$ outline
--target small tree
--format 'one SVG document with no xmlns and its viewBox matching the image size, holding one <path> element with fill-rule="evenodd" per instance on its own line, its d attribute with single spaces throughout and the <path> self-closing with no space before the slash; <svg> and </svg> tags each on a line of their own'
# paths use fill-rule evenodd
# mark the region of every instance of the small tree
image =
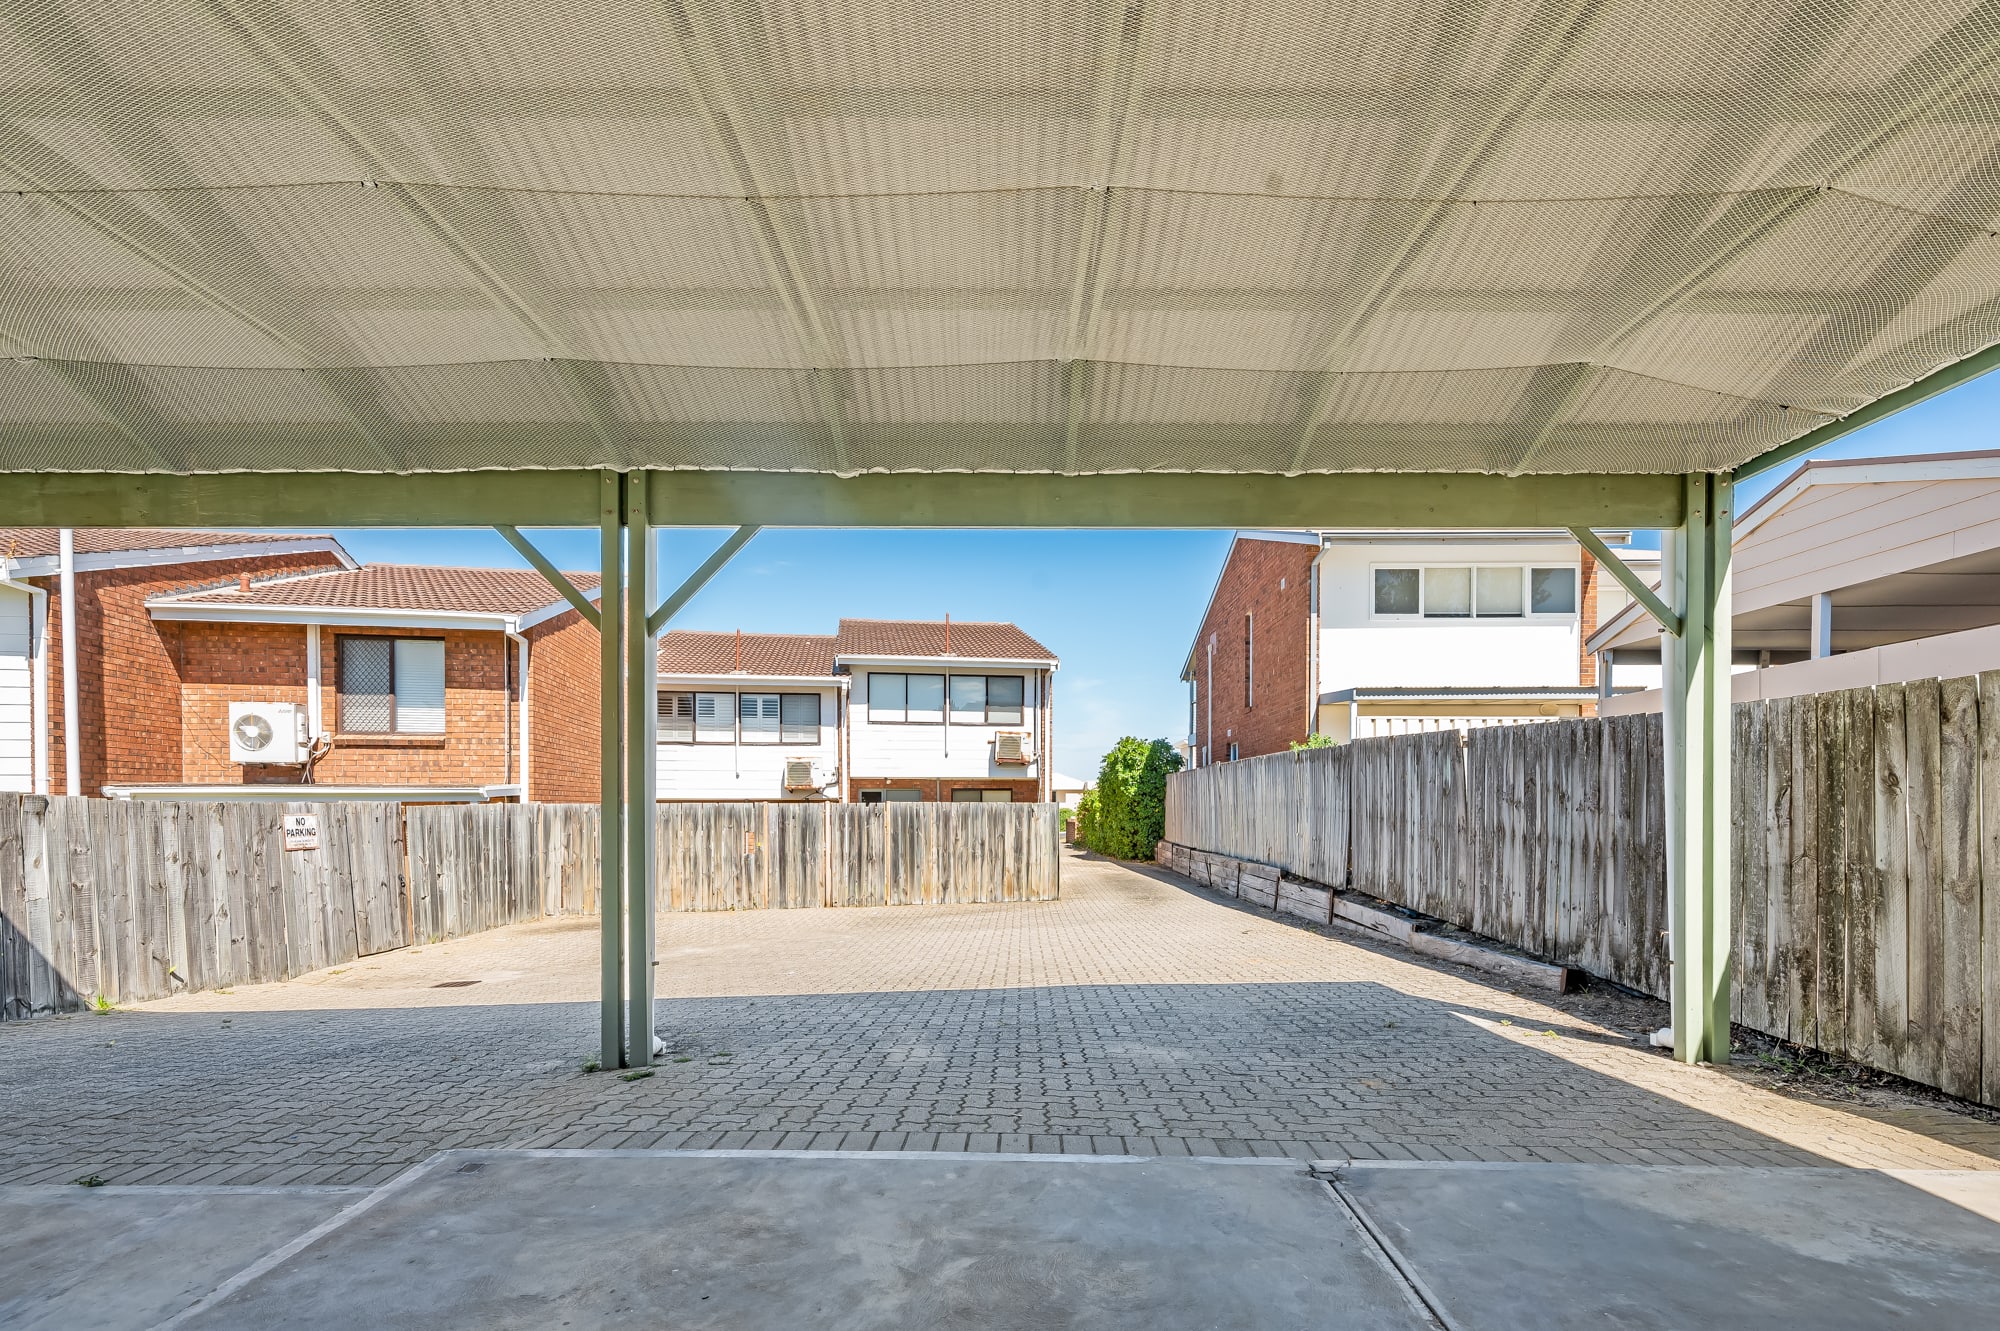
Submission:
<svg viewBox="0 0 2000 1331">
<path fill-rule="evenodd" d="M 1182 758 L 1165 739 L 1145 741 L 1129 736 L 1121 739 L 1105 756 L 1092 796 L 1093 807 L 1082 828 L 1086 843 L 1094 852 L 1121 859 L 1150 859 L 1159 840 L 1163 837 L 1166 778 L 1182 766 Z"/>
<path fill-rule="evenodd" d="M 1330 734 L 1323 732 L 1315 732 L 1307 737 L 1304 741 L 1291 741 L 1289 750 L 1296 752 L 1307 750 L 1335 747 L 1335 740 Z"/>
</svg>

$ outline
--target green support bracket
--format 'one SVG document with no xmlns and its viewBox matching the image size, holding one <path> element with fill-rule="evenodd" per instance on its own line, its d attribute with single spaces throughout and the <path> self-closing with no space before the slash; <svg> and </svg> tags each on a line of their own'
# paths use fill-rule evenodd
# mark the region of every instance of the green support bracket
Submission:
<svg viewBox="0 0 2000 1331">
<path fill-rule="evenodd" d="M 1597 563 L 1613 576 L 1661 625 L 1668 634 L 1678 636 L 1682 630 L 1682 617 L 1671 610 L 1660 597 L 1593 532 L 1586 527 L 1573 526 L 1568 529 L 1573 537 L 1592 554 Z"/>
<path fill-rule="evenodd" d="M 607 1069 L 624 1065 L 624 1033 L 622 823 L 623 643 L 621 629 L 623 621 L 622 477 L 615 471 L 600 472 L 599 524 L 601 543 L 600 817 L 601 919 L 600 1065 Z"/>
<path fill-rule="evenodd" d="M 592 626 L 602 628 L 599 611 L 583 593 L 512 525 L 496 524 L 494 529 L 543 576 L 546 581 Z"/>
<path fill-rule="evenodd" d="M 656 635 L 712 578 L 733 557 L 762 529 L 757 526 L 746 526 L 738 529 L 696 570 L 648 616 L 646 623 L 649 634 Z"/>
</svg>

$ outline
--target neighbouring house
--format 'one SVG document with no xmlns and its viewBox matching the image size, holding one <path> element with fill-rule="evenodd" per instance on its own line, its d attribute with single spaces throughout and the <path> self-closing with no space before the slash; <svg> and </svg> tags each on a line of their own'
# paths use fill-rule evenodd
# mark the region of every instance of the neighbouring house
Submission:
<svg viewBox="0 0 2000 1331">
<path fill-rule="evenodd" d="M 1582 644 L 1601 616 L 1621 610 L 1627 598 L 1575 539 L 1563 531 L 1389 531 L 1339 530 L 1237 532 L 1180 675 L 1190 688 L 1188 738 L 1183 751 L 1192 766 L 1271 753 L 1320 733 L 1339 743 L 1374 735 L 1521 723 L 1590 714 L 1595 703 L 1594 662 Z"/>
<path fill-rule="evenodd" d="M 1808 461 L 1737 517 L 1732 548 L 1733 698 L 1743 702 L 2000 669 L 2000 450 L 1956 454 Z M 1585 644 L 1600 662 L 1604 715 L 1659 711 L 1660 626 L 1635 604 L 1606 619 Z"/>
<path fill-rule="evenodd" d="M 598 798 L 598 633 L 533 570 L 367 564 L 356 569 L 235 580 L 147 600 L 152 622 L 174 635 L 183 742 L 177 779 L 107 786 L 107 793 L 130 797 L 182 796 L 228 788 L 312 787 L 325 797 L 444 801 L 580 802 Z M 587 594 L 598 585 L 595 574 L 569 574 L 572 584 Z M 289 744 L 285 718 L 294 720 L 298 744 Z"/>
<path fill-rule="evenodd" d="M 1051 797 L 1067 811 L 1074 811 L 1090 788 L 1088 781 L 1053 771 L 1050 779 Z"/>
<path fill-rule="evenodd" d="M 120 797 L 285 798 L 309 790 L 318 797 L 425 801 L 596 799 L 598 652 L 595 632 L 532 571 L 358 565 L 331 537 L 169 532 L 75 532 L 66 557 L 61 532 L 15 529 L 0 537 L 0 788 Z"/>
<path fill-rule="evenodd" d="M 831 635 L 668 632 L 659 646 L 658 797 L 663 800 L 1045 801 L 1051 798 L 1046 760 L 1052 717 L 1051 681 L 1059 662 L 1052 653 L 1013 624 L 843 619 Z"/>
<path fill-rule="evenodd" d="M 179 629 L 155 624 L 146 608 L 148 600 L 230 580 L 353 569 L 356 562 L 329 535 L 284 535 L 145 529 L 60 531 L 53 528 L 0 528 L 0 791 L 98 795 L 106 784 L 180 780 L 184 737 L 178 671 Z"/>
</svg>

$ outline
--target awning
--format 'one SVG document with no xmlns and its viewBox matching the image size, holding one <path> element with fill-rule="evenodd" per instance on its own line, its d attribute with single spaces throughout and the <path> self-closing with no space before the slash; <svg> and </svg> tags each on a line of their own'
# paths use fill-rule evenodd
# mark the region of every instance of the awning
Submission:
<svg viewBox="0 0 2000 1331">
<path fill-rule="evenodd" d="M 1988 347 L 2000 336 L 2000 9 L 1917 0 L 1891 7 L 1725 0 L 1284 3 L 1271 0 L 996 0 L 946 11 L 919 1 L 402 5 L 53 0 L 20 12 L 0 38 L 0 470 L 173 472 L 618 467 L 820 471 L 1669 473 L 1730 468 Z"/>
</svg>

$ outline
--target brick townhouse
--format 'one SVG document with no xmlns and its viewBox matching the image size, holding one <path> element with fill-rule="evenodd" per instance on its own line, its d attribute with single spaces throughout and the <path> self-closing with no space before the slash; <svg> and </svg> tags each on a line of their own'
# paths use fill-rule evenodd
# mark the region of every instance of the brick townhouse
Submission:
<svg viewBox="0 0 2000 1331">
<path fill-rule="evenodd" d="M 1317 733 L 1339 743 L 1374 735 L 1513 724 L 1593 714 L 1596 664 L 1583 645 L 1595 626 L 1623 606 L 1624 594 L 1571 536 L 1562 531 L 1341 531 L 1244 531 L 1234 537 L 1180 674 L 1188 689 L 1187 758 L 1194 765 L 1278 752 Z M 1652 552 L 1625 550 L 1639 564 Z"/>
<path fill-rule="evenodd" d="M 674 631 L 659 644 L 658 791 L 661 799 L 708 800 L 816 799 L 861 802 L 1030 802 L 1051 800 L 1049 756 L 1053 721 L 1052 678 L 1059 662 L 1050 650 L 1011 623 L 842 619 L 833 635 Z"/>
<path fill-rule="evenodd" d="M 132 797 L 247 795 L 282 798 L 309 783 L 318 796 L 466 801 L 497 800 L 588 801 L 597 797 L 597 633 L 532 571 L 357 565 L 332 538 L 160 532 L 76 532 L 70 574 L 76 608 L 74 669 L 63 656 L 65 602 L 59 533 L 39 530 L 0 531 L 0 554 L 10 550 L 0 582 L 0 788 Z M 75 680 L 77 745 L 72 759 L 64 688 Z M 579 587 L 594 587 L 594 576 L 573 575 Z"/>
</svg>

